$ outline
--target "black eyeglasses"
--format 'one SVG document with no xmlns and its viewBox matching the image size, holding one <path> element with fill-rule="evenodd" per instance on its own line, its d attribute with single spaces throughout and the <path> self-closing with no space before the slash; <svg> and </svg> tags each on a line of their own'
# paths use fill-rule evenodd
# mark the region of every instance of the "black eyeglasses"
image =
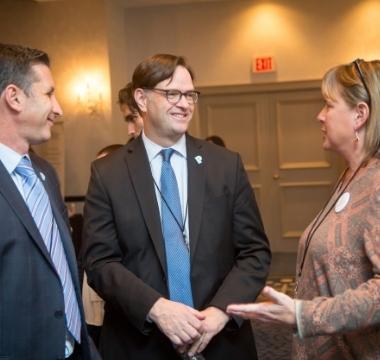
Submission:
<svg viewBox="0 0 380 360">
<path fill-rule="evenodd" d="M 151 88 L 146 88 L 143 90 L 147 90 L 159 93 L 165 96 L 168 102 L 172 104 L 176 104 L 181 100 L 182 96 L 184 96 L 189 104 L 193 104 L 197 103 L 200 93 L 199 91 L 191 90 L 193 91 L 182 92 L 179 90 L 174 89 L 170 89 L 166 90 L 167 89 Z"/>
<path fill-rule="evenodd" d="M 358 73 L 362 83 L 363 83 L 364 88 L 365 88 L 368 95 L 369 102 L 369 106 L 371 103 L 371 94 L 368 87 L 364 77 L 363 73 L 361 69 L 360 64 L 363 60 L 361 59 L 357 59 L 353 61 L 353 63 Z"/>
</svg>

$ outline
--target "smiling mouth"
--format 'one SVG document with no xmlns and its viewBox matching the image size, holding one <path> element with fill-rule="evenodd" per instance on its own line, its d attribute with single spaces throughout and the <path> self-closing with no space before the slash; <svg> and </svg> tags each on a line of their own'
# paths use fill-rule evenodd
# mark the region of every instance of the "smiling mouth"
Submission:
<svg viewBox="0 0 380 360">
<path fill-rule="evenodd" d="M 188 114 L 182 113 L 172 113 L 171 116 L 177 119 L 181 120 L 186 119 L 188 118 Z"/>
</svg>

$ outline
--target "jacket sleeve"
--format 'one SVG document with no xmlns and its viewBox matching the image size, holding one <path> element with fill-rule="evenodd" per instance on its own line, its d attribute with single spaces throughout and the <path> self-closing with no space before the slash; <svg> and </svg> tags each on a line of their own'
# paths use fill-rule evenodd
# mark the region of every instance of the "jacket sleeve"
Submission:
<svg viewBox="0 0 380 360">
<path fill-rule="evenodd" d="M 235 173 L 235 190 L 233 194 L 232 213 L 232 233 L 231 235 L 234 248 L 234 264 L 217 291 L 210 304 L 219 308 L 225 310 L 228 304 L 233 303 L 242 303 L 254 301 L 264 286 L 269 270 L 271 255 L 268 240 L 265 233 L 260 214 L 253 191 L 242 163 L 240 156 L 236 154 Z"/>
<path fill-rule="evenodd" d="M 114 217 L 112 204 L 95 162 L 92 166 L 91 175 L 84 211 L 84 239 L 83 252 L 86 272 L 88 276 L 89 285 L 105 300 L 121 310 L 133 325 L 144 332 L 147 328 L 147 315 L 152 306 L 162 295 L 141 280 L 123 265 L 123 252 L 119 244 L 119 239 Z"/>
</svg>

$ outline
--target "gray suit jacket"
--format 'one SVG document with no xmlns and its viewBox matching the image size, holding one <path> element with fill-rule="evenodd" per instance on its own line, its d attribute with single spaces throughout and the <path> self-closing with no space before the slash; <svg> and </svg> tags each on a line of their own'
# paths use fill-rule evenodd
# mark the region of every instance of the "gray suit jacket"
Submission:
<svg viewBox="0 0 380 360">
<path fill-rule="evenodd" d="M 0 359 L 25 360 L 41 360 L 64 359 L 66 329 L 64 310 L 64 301 L 61 283 L 42 238 L 31 214 L 25 202 L 1 161 L 0 162 L 0 312 Z M 32 154 L 31 159 L 37 174 L 43 173 L 46 177 L 43 182 L 49 197 L 53 213 L 59 228 L 69 267 L 72 274 L 75 289 L 82 316 L 82 342 L 79 353 L 83 359 L 90 359 L 89 343 L 83 315 L 75 256 L 67 223 L 67 213 L 61 196 L 57 177 L 53 169 L 46 161 Z"/>
</svg>

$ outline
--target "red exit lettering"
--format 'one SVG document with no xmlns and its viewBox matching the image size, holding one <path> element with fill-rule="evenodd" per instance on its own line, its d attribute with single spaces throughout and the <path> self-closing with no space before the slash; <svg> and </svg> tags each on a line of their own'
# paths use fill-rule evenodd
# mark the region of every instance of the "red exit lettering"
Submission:
<svg viewBox="0 0 380 360">
<path fill-rule="evenodd" d="M 258 73 L 263 72 L 271 72 L 275 70 L 273 57 L 269 56 L 267 57 L 258 57 L 254 59 L 254 62 L 253 71 Z"/>
</svg>

